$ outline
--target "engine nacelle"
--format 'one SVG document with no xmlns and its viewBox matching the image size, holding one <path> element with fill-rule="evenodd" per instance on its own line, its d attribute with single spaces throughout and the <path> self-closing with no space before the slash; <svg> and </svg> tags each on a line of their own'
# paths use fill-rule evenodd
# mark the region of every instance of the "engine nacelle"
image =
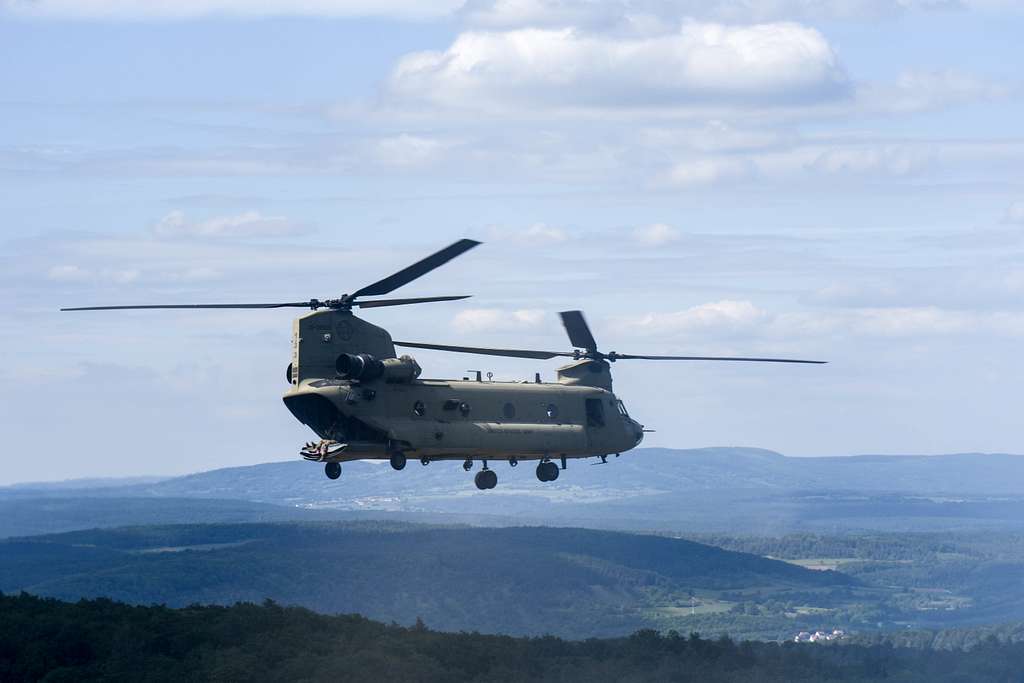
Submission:
<svg viewBox="0 0 1024 683">
<path fill-rule="evenodd" d="M 344 353 L 339 355 L 336 361 L 336 370 L 339 375 L 348 379 L 363 381 L 370 381 L 380 378 L 389 383 L 405 383 L 410 382 L 417 378 L 421 372 L 420 366 L 411 356 L 405 355 L 399 358 L 388 358 L 380 361 L 370 354 L 350 354 Z"/>
<path fill-rule="evenodd" d="M 366 381 L 375 379 L 383 374 L 383 364 L 370 354 L 355 354 L 341 353 L 336 360 L 336 371 L 340 376 L 350 379 Z"/>
<path fill-rule="evenodd" d="M 381 361 L 384 367 L 383 375 L 386 382 L 391 383 L 408 383 L 418 378 L 421 373 L 421 368 L 414 358 L 408 355 L 404 355 L 398 358 L 391 358 Z"/>
</svg>

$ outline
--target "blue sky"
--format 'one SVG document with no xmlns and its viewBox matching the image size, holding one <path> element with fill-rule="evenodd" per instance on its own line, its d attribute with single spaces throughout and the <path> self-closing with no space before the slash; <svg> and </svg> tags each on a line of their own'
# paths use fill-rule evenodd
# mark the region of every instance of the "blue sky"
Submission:
<svg viewBox="0 0 1024 683">
<path fill-rule="evenodd" d="M 427 4 L 408 2 L 190 0 L 173 3 L 126 0 L 0 0 L 0 344 L 8 370 L 0 378 L 5 459 L 0 481 L 177 472 L 290 458 L 309 436 L 280 404 L 290 333 L 290 312 L 58 314 L 63 305 L 326 298 L 354 289 L 462 236 L 480 238 L 486 245 L 403 291 L 409 295 L 473 293 L 471 301 L 371 312 L 395 337 L 447 343 L 565 348 L 557 310 L 583 308 L 604 347 L 634 353 L 789 355 L 831 360 L 825 367 L 618 363 L 615 387 L 637 418 L 656 430 L 647 443 L 666 446 L 751 445 L 797 455 L 1024 450 L 1019 414 L 1024 328 L 1024 136 L 1021 132 L 1024 7 L 1021 2 L 878 0 L 681 1 L 487 0 Z M 418 352 L 429 376 L 454 376 L 477 366 L 504 378 L 552 376 L 556 365 Z"/>
</svg>

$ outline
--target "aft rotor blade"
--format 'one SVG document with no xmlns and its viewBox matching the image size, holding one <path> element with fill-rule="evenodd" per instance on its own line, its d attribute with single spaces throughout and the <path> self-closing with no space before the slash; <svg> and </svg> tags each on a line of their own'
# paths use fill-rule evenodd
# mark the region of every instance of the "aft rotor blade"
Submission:
<svg viewBox="0 0 1024 683">
<path fill-rule="evenodd" d="M 608 353 L 607 358 L 616 360 L 629 359 L 662 360 L 705 361 L 726 361 L 749 362 L 794 363 L 809 364 L 826 364 L 827 361 L 792 359 L 747 357 L 719 357 L 643 355 Z"/>
<path fill-rule="evenodd" d="M 133 305 L 99 306 L 61 308 L 60 311 L 85 311 L 108 310 L 138 310 L 161 309 L 268 309 L 294 307 L 305 308 L 311 308 L 314 303 L 308 301 L 304 302 L 266 303 L 234 304 L 184 304 L 162 305 Z"/>
<path fill-rule="evenodd" d="M 421 343 L 394 341 L 395 346 L 416 348 L 483 355 L 538 359 L 544 360 L 560 356 L 572 357 L 574 354 L 570 352 L 557 352 L 530 350 L 508 349 L 502 349 Z"/>
<path fill-rule="evenodd" d="M 592 352 L 597 350 L 597 344 L 583 316 L 581 311 L 575 310 L 571 311 L 565 311 L 560 313 L 561 318 L 572 345 L 577 348 L 582 348 Z"/>
<path fill-rule="evenodd" d="M 358 290 L 352 294 L 351 298 L 370 295 L 385 295 L 437 268 L 481 243 L 477 241 L 468 239 L 462 239 L 431 255 L 389 276 Z"/>
<path fill-rule="evenodd" d="M 459 296 L 448 296 L 426 297 L 397 299 L 377 300 L 357 301 L 352 304 L 364 308 L 392 306 L 423 303 L 460 300 L 470 298 L 470 295 L 461 295 Z"/>
</svg>

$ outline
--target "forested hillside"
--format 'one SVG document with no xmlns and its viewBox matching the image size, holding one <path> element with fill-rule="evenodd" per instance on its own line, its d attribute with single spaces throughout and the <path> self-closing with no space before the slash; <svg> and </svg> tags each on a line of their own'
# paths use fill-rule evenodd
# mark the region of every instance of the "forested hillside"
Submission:
<svg viewBox="0 0 1024 683">
<path fill-rule="evenodd" d="M 142 681 L 223 680 L 272 681 L 587 681 L 699 681 L 703 683 L 822 681 L 846 682 L 889 681 L 934 683 L 948 681 L 1019 681 L 1024 667 L 1024 645 L 987 640 L 967 652 L 876 646 L 756 643 L 641 631 L 624 638 L 572 642 L 550 637 L 527 639 L 464 633 L 438 633 L 421 624 L 411 627 L 389 626 L 357 616 L 324 616 L 271 603 L 225 607 L 132 607 L 105 600 L 65 603 L 32 596 L 0 596 L 0 681 Z"/>
<path fill-rule="evenodd" d="M 410 625 L 418 616 L 445 630 L 474 629 L 494 633 L 531 634 L 555 633 L 573 637 L 623 634 L 645 626 L 669 626 L 688 614 L 695 601 L 704 613 L 718 614 L 730 608 L 715 597 L 724 591 L 802 601 L 827 600 L 835 593 L 846 596 L 854 582 L 840 573 L 812 571 L 787 563 L 678 539 L 568 528 L 443 528 L 391 523 L 196 525 L 84 531 L 0 542 L 0 591 L 24 591 L 61 598 L 106 597 L 133 603 L 164 603 L 172 606 L 272 599 L 329 613 L 357 613 Z M 784 635 L 805 624 L 798 620 L 766 635 Z M 817 625 L 814 617 L 807 614 L 807 627 Z"/>
</svg>

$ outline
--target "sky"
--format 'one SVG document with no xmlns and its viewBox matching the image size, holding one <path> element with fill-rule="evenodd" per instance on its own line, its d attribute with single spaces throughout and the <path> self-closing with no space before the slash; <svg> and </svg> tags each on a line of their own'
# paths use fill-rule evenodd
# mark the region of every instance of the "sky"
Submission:
<svg viewBox="0 0 1024 683">
<path fill-rule="evenodd" d="M 0 482 L 174 473 L 292 458 L 311 435 L 280 402 L 294 311 L 58 313 L 60 306 L 323 299 L 354 290 L 464 236 L 484 245 L 399 291 L 402 296 L 473 294 L 467 301 L 366 311 L 365 317 L 402 340 L 568 350 L 556 312 L 581 308 L 603 349 L 628 353 L 783 356 L 828 360 L 828 366 L 621 362 L 614 365 L 615 389 L 634 417 L 653 430 L 644 444 L 684 448 L 723 445 L 757 446 L 796 456 L 872 453 L 1024 452 L 1020 415 L 1024 329 L 1024 2 L 1005 0 L 449 0 L 431 3 L 402 0 L 0 0 L 0 351 L 3 355 Z M 502 380 L 553 375 L 558 363 L 416 352 L 427 377 L 458 377 L 478 367 Z"/>
</svg>

